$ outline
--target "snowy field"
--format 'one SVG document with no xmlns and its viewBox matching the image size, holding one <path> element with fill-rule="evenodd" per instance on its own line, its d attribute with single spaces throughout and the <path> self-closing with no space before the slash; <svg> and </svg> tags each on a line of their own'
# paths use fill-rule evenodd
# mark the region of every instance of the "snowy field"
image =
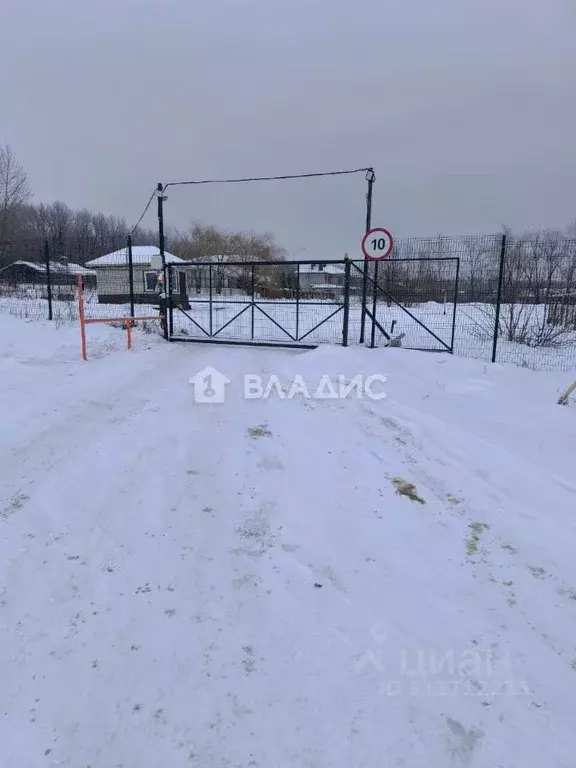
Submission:
<svg viewBox="0 0 576 768">
<path fill-rule="evenodd" d="M 134 332 L 135 348 L 127 353 L 121 330 L 96 325 L 89 328 L 89 363 L 79 361 L 78 329 L 0 316 L 0 492 L 1 768 L 159 768 L 573 768 L 576 751 L 576 540 L 574 456 L 576 408 L 554 405 L 570 376 L 404 350 L 321 347 L 311 352 L 166 344 L 157 336 Z M 243 399 L 242 376 L 275 374 L 286 384 L 299 373 L 313 389 L 322 376 L 386 374 L 387 399 Z M 221 405 L 195 404 L 189 378 L 209 364 L 231 379 Z"/>
<path fill-rule="evenodd" d="M 341 302 L 300 301 L 297 314 L 295 302 L 260 299 L 252 319 L 252 309 L 236 296 L 234 302 L 214 300 L 212 304 L 212 327 L 218 338 L 232 340 L 250 340 L 254 329 L 254 339 L 278 342 L 291 342 L 291 336 L 309 344 L 331 343 L 336 344 L 342 342 L 343 324 L 343 310 Z M 452 345 L 453 305 L 429 302 L 403 308 L 380 299 L 377 303 L 376 320 L 393 337 L 402 336 L 402 347 L 431 351 L 447 351 Z M 498 343 L 498 361 L 513 363 L 538 370 L 570 370 L 576 368 L 576 332 L 566 334 L 561 348 L 540 346 L 532 347 L 525 344 L 506 341 L 505 332 L 508 321 L 509 308 L 503 304 L 501 315 L 503 330 Z M 467 303 L 457 305 L 455 321 L 454 354 L 464 357 L 491 360 L 495 319 L 493 305 Z M 174 335 L 203 338 L 210 327 L 210 306 L 208 301 L 197 302 L 191 301 L 192 308 L 185 314 L 174 309 Z M 349 313 L 348 338 L 350 346 L 359 343 L 361 324 L 361 304 L 359 300 L 351 300 Z M 522 310 L 535 329 L 545 324 L 545 306 L 526 305 Z M 375 346 L 385 346 L 388 340 L 376 327 Z M 371 339 L 371 319 L 366 319 L 365 339 L 369 344 Z M 372 312 L 372 302 L 369 297 L 367 307 Z"/>
<path fill-rule="evenodd" d="M 343 335 L 343 308 L 341 302 L 300 300 L 297 313 L 295 302 L 278 299 L 272 300 L 257 298 L 258 309 L 249 307 L 250 297 L 239 295 L 224 301 L 214 297 L 212 304 L 212 331 L 219 340 L 249 340 L 290 343 L 296 338 L 306 344 L 341 343 Z M 407 307 L 407 311 L 378 299 L 376 318 L 385 331 L 395 337 L 402 335 L 402 346 L 406 348 L 445 352 L 452 345 L 453 305 L 430 302 Z M 505 340 L 510 308 L 504 304 L 501 311 L 502 329 L 498 343 L 497 360 L 503 363 L 512 363 L 537 370 L 576 370 L 576 332 L 565 332 L 561 346 L 532 346 Z M 491 361 L 495 319 L 493 305 L 464 303 L 457 306 L 455 321 L 454 355 Z M 210 304 L 207 296 L 190 297 L 191 307 L 185 314 L 176 308 L 173 313 L 173 329 L 176 336 L 204 339 L 210 337 Z M 28 296 L 0 296 L 0 312 L 21 318 L 41 320 L 47 317 L 47 302 L 38 295 L 45 287 L 29 287 Z M 95 289 L 85 294 L 86 317 L 127 316 L 131 313 L 129 304 L 100 304 Z M 74 323 L 79 319 L 76 301 L 53 300 L 53 316 L 57 325 Z M 348 344 L 355 345 L 359 343 L 361 324 L 361 303 L 354 297 L 349 305 Z M 546 326 L 546 307 L 542 305 L 516 305 L 513 311 L 526 317 L 535 330 Z M 157 314 L 158 308 L 151 305 L 135 304 L 135 313 L 142 316 Z M 388 342 L 376 328 L 375 344 L 382 347 Z M 371 343 L 371 320 L 366 321 L 365 340 Z M 372 302 L 369 297 L 367 309 L 372 310 Z"/>
</svg>

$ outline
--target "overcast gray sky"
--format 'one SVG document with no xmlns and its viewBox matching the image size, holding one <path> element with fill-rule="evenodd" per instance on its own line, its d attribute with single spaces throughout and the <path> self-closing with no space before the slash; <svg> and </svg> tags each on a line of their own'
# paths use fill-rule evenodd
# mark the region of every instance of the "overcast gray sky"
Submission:
<svg viewBox="0 0 576 768">
<path fill-rule="evenodd" d="M 562 227 L 576 217 L 576 4 L 571 0 L 187 0 L 0 0 L 0 140 L 9 142 L 28 173 L 37 201 L 54 200 L 137 219 L 155 182 L 175 179 L 293 173 L 374 165 L 377 174 L 373 222 L 400 235 L 460 234 L 497 231 L 504 223 L 514 228 Z M 344 177 L 312 182 L 172 190 L 167 205 L 167 222 L 185 227 L 193 218 L 242 229 L 273 230 L 290 252 L 340 256 L 357 248 L 363 227 L 364 179 Z"/>
</svg>

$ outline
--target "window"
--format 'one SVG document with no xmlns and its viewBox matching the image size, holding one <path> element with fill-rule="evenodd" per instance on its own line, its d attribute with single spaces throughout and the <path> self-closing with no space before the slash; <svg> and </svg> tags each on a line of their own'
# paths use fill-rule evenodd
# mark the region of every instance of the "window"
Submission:
<svg viewBox="0 0 576 768">
<path fill-rule="evenodd" d="M 153 270 L 148 271 L 144 271 L 143 275 L 144 279 L 144 288 L 145 292 L 155 292 L 157 283 L 157 272 Z"/>
<path fill-rule="evenodd" d="M 186 272 L 182 271 L 173 271 L 173 285 L 172 289 L 174 293 L 185 295 L 187 294 L 187 285 Z"/>
</svg>

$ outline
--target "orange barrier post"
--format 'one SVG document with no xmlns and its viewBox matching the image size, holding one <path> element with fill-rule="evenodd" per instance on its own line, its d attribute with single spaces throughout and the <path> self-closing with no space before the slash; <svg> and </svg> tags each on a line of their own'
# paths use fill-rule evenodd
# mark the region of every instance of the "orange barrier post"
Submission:
<svg viewBox="0 0 576 768">
<path fill-rule="evenodd" d="M 83 279 L 81 275 L 77 275 L 78 301 L 78 307 L 80 324 L 81 334 L 81 351 L 83 360 L 87 362 L 86 334 L 84 308 L 84 302 Z"/>
<path fill-rule="evenodd" d="M 127 349 L 132 349 L 132 328 L 134 323 L 141 320 L 147 321 L 156 320 L 162 321 L 164 315 L 127 317 L 89 318 L 85 318 L 84 306 L 83 287 L 82 276 L 77 276 L 78 294 L 78 303 L 81 333 L 81 342 L 82 356 L 83 360 L 87 361 L 86 330 L 86 326 L 90 324 L 105 323 L 120 323 L 126 328 L 127 342 Z"/>
<path fill-rule="evenodd" d="M 127 319 L 125 323 L 126 330 L 127 336 L 127 348 L 129 351 L 132 347 L 132 342 L 131 331 L 132 323 L 130 319 Z"/>
<path fill-rule="evenodd" d="M 154 316 L 116 317 L 94 318 L 85 318 L 85 324 L 110 323 L 120 323 L 124 324 L 127 320 L 132 323 L 143 320 L 153 320 L 162 321 L 164 315 L 154 315 Z"/>
</svg>

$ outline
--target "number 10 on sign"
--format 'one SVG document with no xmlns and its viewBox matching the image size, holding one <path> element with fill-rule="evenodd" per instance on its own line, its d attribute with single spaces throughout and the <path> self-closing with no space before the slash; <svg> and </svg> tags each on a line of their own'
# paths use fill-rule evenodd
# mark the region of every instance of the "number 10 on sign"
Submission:
<svg viewBox="0 0 576 768">
<path fill-rule="evenodd" d="M 387 259 L 391 255 L 393 248 L 393 238 L 388 230 L 381 228 L 373 228 L 364 235 L 362 242 L 362 250 L 366 259 L 379 261 Z"/>
</svg>

